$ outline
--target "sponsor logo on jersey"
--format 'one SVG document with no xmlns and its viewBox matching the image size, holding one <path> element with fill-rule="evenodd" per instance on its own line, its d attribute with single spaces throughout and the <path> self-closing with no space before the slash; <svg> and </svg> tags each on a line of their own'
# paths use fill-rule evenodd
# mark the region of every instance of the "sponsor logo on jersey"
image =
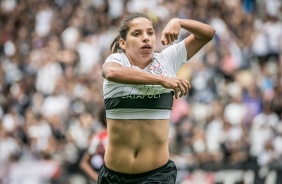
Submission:
<svg viewBox="0 0 282 184">
<path fill-rule="evenodd" d="M 161 94 L 158 94 L 154 95 L 132 95 L 122 96 L 122 98 L 126 98 L 137 99 L 144 99 L 145 97 L 150 98 L 160 98 L 161 96 Z"/>
</svg>

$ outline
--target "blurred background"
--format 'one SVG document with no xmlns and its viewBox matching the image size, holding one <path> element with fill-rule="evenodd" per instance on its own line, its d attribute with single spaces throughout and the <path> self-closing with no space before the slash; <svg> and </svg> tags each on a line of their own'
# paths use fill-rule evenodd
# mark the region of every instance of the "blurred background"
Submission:
<svg viewBox="0 0 282 184">
<path fill-rule="evenodd" d="M 156 0 L 152 1 L 130 0 L 0 0 L 0 184 L 93 184 L 88 177 L 79 167 L 79 162 L 91 139 L 102 127 L 99 112 L 103 107 L 101 68 L 105 59 L 110 53 L 110 44 L 117 35 L 120 21 L 130 12 L 144 12 L 154 19 L 157 39 L 159 40 L 162 29 L 170 19 L 175 17 L 193 19 L 209 24 L 216 29 L 216 36 L 186 64 L 181 69 L 178 75 L 189 80 L 193 87 L 188 95 L 174 102 L 169 135 L 171 156 L 179 170 L 177 181 L 180 184 L 264 184 L 282 184 L 282 47 L 282 0 Z M 183 31 L 179 36 L 181 40 L 190 33 Z M 161 50 L 164 48 L 159 41 L 156 49 Z"/>
</svg>

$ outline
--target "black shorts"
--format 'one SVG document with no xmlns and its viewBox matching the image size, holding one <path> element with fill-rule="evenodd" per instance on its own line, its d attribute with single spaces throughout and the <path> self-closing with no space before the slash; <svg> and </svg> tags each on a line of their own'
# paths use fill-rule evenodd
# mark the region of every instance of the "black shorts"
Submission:
<svg viewBox="0 0 282 184">
<path fill-rule="evenodd" d="M 175 184 L 176 181 L 177 171 L 176 167 L 173 161 L 169 160 L 165 165 L 153 170 L 144 173 L 138 174 L 129 174 L 121 173 L 111 170 L 105 166 L 105 164 L 100 168 L 98 180 L 97 184 Z"/>
</svg>

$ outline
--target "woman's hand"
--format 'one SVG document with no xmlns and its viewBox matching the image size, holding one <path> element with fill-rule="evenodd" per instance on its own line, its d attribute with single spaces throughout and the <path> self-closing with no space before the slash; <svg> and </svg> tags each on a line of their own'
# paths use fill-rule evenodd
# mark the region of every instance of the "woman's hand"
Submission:
<svg viewBox="0 0 282 184">
<path fill-rule="evenodd" d="M 163 31 L 161 37 L 161 41 L 163 45 L 167 45 L 172 44 L 176 39 L 177 41 L 178 37 L 181 28 L 180 21 L 180 20 L 176 18 L 172 19 L 171 19 L 166 26 Z"/>
<path fill-rule="evenodd" d="M 190 83 L 187 80 L 175 77 L 165 77 L 161 85 L 166 88 L 171 89 L 173 89 L 175 94 L 174 93 L 176 100 L 179 97 L 185 96 L 187 94 L 191 87 Z M 180 91 L 180 96 L 179 94 Z"/>
</svg>

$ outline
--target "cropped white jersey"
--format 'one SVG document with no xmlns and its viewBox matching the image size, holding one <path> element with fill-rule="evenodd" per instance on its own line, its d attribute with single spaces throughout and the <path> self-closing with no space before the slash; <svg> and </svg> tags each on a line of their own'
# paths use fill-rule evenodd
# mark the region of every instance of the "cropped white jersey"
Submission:
<svg viewBox="0 0 282 184">
<path fill-rule="evenodd" d="M 167 89 L 160 85 L 142 85 L 124 84 L 118 83 L 104 79 L 103 88 L 104 101 L 106 110 L 106 117 L 113 119 L 169 119 L 172 105 L 173 103 L 173 95 L 174 93 L 172 89 Z M 144 71 L 153 74 L 171 77 L 176 77 L 176 75 L 181 66 L 187 61 L 187 53 L 184 41 L 178 43 L 168 47 L 159 53 L 154 53 L 151 63 L 142 70 Z M 115 62 L 120 64 L 124 67 L 131 67 L 142 71 L 139 67 L 131 65 L 125 53 L 114 53 L 109 56 L 104 63 L 111 62 Z"/>
</svg>

